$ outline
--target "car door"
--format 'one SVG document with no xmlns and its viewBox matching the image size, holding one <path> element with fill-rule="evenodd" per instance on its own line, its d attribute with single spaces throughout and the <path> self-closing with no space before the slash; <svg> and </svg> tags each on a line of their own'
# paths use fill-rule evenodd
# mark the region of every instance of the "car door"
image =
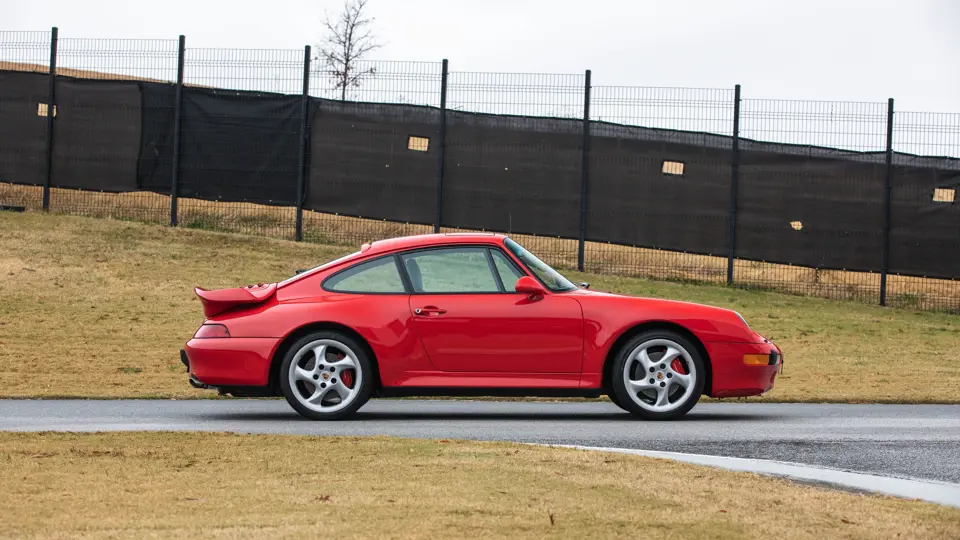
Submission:
<svg viewBox="0 0 960 540">
<path fill-rule="evenodd" d="M 456 246 L 408 252 L 400 256 L 414 290 L 409 302 L 414 324 L 432 364 L 440 370 L 453 372 L 516 373 L 579 373 L 581 369 L 583 340 L 582 309 L 577 301 L 562 294 L 547 294 L 534 300 L 513 290 L 517 278 L 525 274 L 499 249 L 486 246 Z"/>
</svg>

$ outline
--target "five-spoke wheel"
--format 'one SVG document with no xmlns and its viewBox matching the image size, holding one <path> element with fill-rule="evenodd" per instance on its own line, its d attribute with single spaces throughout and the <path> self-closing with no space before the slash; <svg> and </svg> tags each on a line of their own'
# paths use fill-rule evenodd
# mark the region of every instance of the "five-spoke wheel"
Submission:
<svg viewBox="0 0 960 540">
<path fill-rule="evenodd" d="M 318 332 L 301 339 L 290 348 L 281 367 L 280 379 L 282 392 L 289 404 L 302 415 L 314 419 L 337 419 L 356 411 L 369 398 L 371 373 L 369 360 L 364 350 L 349 337 L 335 332 Z"/>
<path fill-rule="evenodd" d="M 639 416 L 649 419 L 669 419 L 681 416 L 687 412 L 697 403 L 703 390 L 706 373 L 701 355 L 696 347 L 686 338 L 673 332 L 656 330 L 642 333 L 629 341 L 619 352 L 613 367 L 611 380 L 615 397 L 614 402 L 623 408 Z"/>
</svg>

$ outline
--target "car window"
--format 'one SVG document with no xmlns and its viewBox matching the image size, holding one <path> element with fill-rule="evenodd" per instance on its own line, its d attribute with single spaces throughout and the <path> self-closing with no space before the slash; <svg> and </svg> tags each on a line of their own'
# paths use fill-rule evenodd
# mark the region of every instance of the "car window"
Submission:
<svg viewBox="0 0 960 540">
<path fill-rule="evenodd" d="M 490 266 L 487 256 L 486 248 L 477 247 L 436 249 L 401 255 L 415 292 L 432 293 L 492 293 L 501 292 Z"/>
<path fill-rule="evenodd" d="M 495 249 L 490 250 L 497 271 L 506 290 L 510 292 L 515 292 L 515 286 L 518 279 L 524 275 L 507 259 L 503 253 Z"/>
<path fill-rule="evenodd" d="M 324 283 L 324 289 L 340 292 L 369 293 L 405 293 L 406 291 L 393 256 L 389 256 L 356 265 L 329 278 Z"/>
<path fill-rule="evenodd" d="M 510 238 L 504 238 L 504 244 L 508 250 L 514 254 L 524 265 L 533 272 L 548 289 L 557 292 L 571 291 L 579 288 L 552 268 Z"/>
</svg>

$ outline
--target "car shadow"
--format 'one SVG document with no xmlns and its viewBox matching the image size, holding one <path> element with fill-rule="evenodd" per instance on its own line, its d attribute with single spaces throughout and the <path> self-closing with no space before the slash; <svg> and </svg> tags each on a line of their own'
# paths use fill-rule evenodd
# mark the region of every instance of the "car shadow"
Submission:
<svg viewBox="0 0 960 540">
<path fill-rule="evenodd" d="M 622 411 L 612 411 L 608 413 L 554 413 L 544 412 L 518 413 L 506 412 L 502 413 L 484 412 L 471 413 L 467 412 L 391 412 L 387 411 L 367 412 L 361 410 L 351 416 L 337 422 L 352 422 L 375 421 L 379 422 L 402 421 L 502 421 L 569 421 L 588 422 L 593 421 L 646 423 L 644 420 Z M 269 421 L 311 421 L 292 410 L 288 413 L 268 412 L 243 412 L 231 413 L 227 412 L 196 416 L 205 420 L 240 421 L 262 422 Z M 774 421 L 781 418 L 769 415 L 700 413 L 692 412 L 678 419 L 667 422 L 694 422 L 757 421 Z"/>
</svg>

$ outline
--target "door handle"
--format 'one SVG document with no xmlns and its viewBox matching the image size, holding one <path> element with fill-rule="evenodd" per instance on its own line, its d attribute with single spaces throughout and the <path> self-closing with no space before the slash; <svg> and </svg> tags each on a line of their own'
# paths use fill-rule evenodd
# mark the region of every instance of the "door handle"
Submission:
<svg viewBox="0 0 960 540">
<path fill-rule="evenodd" d="M 423 306 L 425 307 L 415 309 L 414 312 L 417 315 L 429 316 L 430 315 L 441 315 L 447 312 L 445 309 L 434 307 L 436 306 Z"/>
</svg>

